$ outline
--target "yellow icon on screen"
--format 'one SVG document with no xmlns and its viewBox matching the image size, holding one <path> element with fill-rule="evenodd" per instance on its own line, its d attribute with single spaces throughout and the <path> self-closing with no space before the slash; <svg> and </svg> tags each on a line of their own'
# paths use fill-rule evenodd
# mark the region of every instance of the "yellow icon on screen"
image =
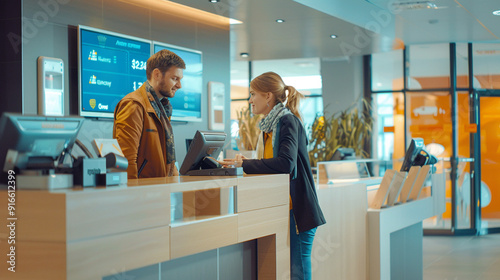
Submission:
<svg viewBox="0 0 500 280">
<path fill-rule="evenodd" d="M 97 61 L 97 52 L 95 50 L 91 50 L 93 51 L 90 51 L 89 55 L 88 60 L 95 61 Z"/>
<path fill-rule="evenodd" d="M 90 99 L 89 102 L 92 109 L 94 109 L 96 105 L 96 100 L 94 99 Z"/>
</svg>

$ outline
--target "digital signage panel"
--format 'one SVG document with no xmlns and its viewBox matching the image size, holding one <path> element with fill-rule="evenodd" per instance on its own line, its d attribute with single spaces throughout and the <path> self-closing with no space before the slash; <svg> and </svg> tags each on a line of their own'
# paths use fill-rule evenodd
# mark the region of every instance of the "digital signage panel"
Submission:
<svg viewBox="0 0 500 280">
<path fill-rule="evenodd" d="M 146 80 L 146 63 L 151 53 L 151 41 L 143 39 L 120 34 L 84 26 L 79 26 L 78 34 L 79 42 L 79 112 L 81 116 L 112 118 L 117 104 L 124 96 L 140 87 Z"/>
<path fill-rule="evenodd" d="M 186 65 L 186 68 L 183 72 L 183 78 L 181 81 L 182 88 L 176 91 L 175 96 L 169 99 L 173 107 L 172 120 L 175 121 L 201 121 L 202 116 L 201 107 L 201 99 L 203 88 L 203 74 L 202 53 L 199 51 L 176 46 L 158 42 L 153 42 L 154 52 L 155 53 L 163 49 L 167 49 L 175 53 L 183 59 Z"/>
</svg>

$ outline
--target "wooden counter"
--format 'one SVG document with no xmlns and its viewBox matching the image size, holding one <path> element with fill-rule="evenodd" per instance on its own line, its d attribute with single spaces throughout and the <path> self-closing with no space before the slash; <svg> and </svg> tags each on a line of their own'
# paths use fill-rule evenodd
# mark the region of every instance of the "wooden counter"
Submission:
<svg viewBox="0 0 500 280">
<path fill-rule="evenodd" d="M 128 186 L 66 189 L 50 191 L 34 190 L 16 190 L 16 226 L 15 233 L 16 273 L 9 272 L 5 264 L 10 245 L 6 244 L 9 236 L 6 225 L 0 231 L 0 252 L 4 256 L 0 279 L 100 279 L 113 273 L 110 268 L 130 270 L 205 251 L 258 238 L 258 279 L 280 279 L 289 272 L 289 186 L 288 175 L 246 175 L 239 177 L 190 177 L 186 176 L 155 179 L 129 180 Z M 184 198 L 184 220 L 171 222 L 171 193 L 183 192 Z M 235 210 L 233 214 L 225 214 L 221 201 L 230 193 L 226 190 L 235 187 Z M 1 191 L 0 199 L 5 208 L 0 213 L 0 218 L 7 223 L 7 191 Z"/>
<path fill-rule="evenodd" d="M 322 226 L 318 227 L 314 241 L 311 256 L 313 279 L 330 279 L 334 280 L 357 279 L 383 280 L 388 279 L 422 279 L 423 272 L 422 257 L 422 220 L 443 213 L 445 209 L 444 177 L 440 174 L 432 175 L 432 193 L 429 187 L 424 190 L 422 196 L 417 200 L 382 209 L 374 209 L 368 208 L 379 186 L 381 178 L 332 180 L 330 184 L 317 184 L 318 199 L 327 223 Z"/>
</svg>

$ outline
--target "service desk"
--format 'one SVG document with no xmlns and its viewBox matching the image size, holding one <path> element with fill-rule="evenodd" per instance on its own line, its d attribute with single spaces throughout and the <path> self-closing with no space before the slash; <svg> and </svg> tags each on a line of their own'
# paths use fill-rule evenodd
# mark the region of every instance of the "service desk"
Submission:
<svg viewBox="0 0 500 280">
<path fill-rule="evenodd" d="M 375 209 L 369 208 L 383 178 L 345 178 L 337 179 L 337 174 L 330 176 L 320 173 L 330 171 L 345 171 L 344 162 L 339 162 L 327 162 L 318 164 L 318 182 L 317 186 L 318 199 L 327 223 L 317 229 L 311 255 L 313 279 L 367 279 L 374 280 L 397 279 L 423 279 L 423 263 L 422 240 L 423 236 L 422 221 L 427 218 L 443 213 L 445 209 L 445 187 L 443 174 L 431 174 L 431 186 L 425 188 L 417 200 L 404 203 L 381 209 Z M 356 172 L 358 168 L 355 161 L 347 161 L 348 167 Z"/>
<path fill-rule="evenodd" d="M 7 242 L 12 235 L 4 225 L 0 233 L 0 251 L 3 257 L 0 279 L 100 279 L 113 273 L 112 268 L 119 268 L 122 272 L 221 247 L 257 239 L 257 279 L 283 279 L 289 272 L 289 175 L 247 175 L 235 177 L 191 177 L 187 176 L 164 178 L 129 180 L 128 186 L 65 189 L 48 191 L 36 190 L 16 190 L 15 216 L 9 216 L 7 209 L 7 191 L 0 191 L 0 200 L 4 208 L 0 216 L 5 223 L 15 217 L 15 273 L 7 270 L 6 260 L 11 246 Z M 171 202 L 176 193 L 182 193 L 182 214 L 180 219 L 171 214 Z"/>
</svg>

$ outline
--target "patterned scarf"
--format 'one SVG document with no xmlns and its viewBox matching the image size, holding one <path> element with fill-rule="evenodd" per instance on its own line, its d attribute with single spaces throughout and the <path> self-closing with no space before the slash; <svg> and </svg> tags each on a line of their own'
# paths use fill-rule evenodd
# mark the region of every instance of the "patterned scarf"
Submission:
<svg viewBox="0 0 500 280">
<path fill-rule="evenodd" d="M 273 132 L 272 135 L 272 141 L 273 149 L 275 148 L 274 147 L 276 132 L 277 125 L 282 116 L 289 114 L 292 114 L 289 109 L 284 106 L 283 103 L 277 103 L 269 113 L 269 114 L 262 119 L 259 123 L 258 125 L 260 130 L 266 133 Z"/>
<path fill-rule="evenodd" d="M 165 129 L 166 141 L 166 146 L 167 164 L 175 162 L 175 149 L 173 132 L 172 127 L 170 122 L 170 118 L 172 114 L 172 106 L 167 98 L 162 98 L 163 103 L 159 99 L 152 86 L 146 80 L 146 91 L 152 95 L 154 99 L 151 103 L 158 117 L 162 123 Z"/>
</svg>

